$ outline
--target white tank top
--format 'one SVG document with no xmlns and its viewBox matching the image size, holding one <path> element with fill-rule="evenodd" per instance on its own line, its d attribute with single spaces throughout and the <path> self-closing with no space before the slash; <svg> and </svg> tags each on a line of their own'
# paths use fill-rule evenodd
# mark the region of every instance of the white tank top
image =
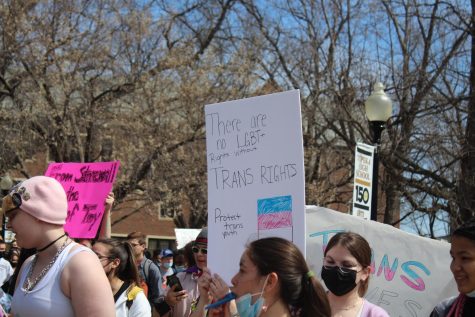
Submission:
<svg viewBox="0 0 475 317">
<path fill-rule="evenodd" d="M 72 242 L 63 250 L 51 268 L 46 274 L 30 292 L 26 292 L 23 287 L 26 276 L 31 266 L 33 257 L 29 257 L 24 264 L 17 288 L 15 290 L 12 302 L 12 310 L 15 317 L 27 317 L 31 316 L 40 317 L 74 317 L 74 313 L 70 299 L 64 295 L 61 289 L 61 274 L 64 267 L 73 256 L 78 253 L 84 251 L 92 251 L 86 247 L 80 246 L 70 253 L 71 249 L 77 244 Z"/>
</svg>

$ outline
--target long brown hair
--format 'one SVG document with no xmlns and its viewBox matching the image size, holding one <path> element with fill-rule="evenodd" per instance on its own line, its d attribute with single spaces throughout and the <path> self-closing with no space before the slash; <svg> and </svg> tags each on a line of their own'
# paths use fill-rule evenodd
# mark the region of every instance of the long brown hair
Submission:
<svg viewBox="0 0 475 317">
<path fill-rule="evenodd" d="M 327 317 L 331 316 L 331 310 L 324 290 L 318 281 L 309 270 L 308 266 L 303 255 L 297 247 L 291 241 L 275 237 L 256 240 L 249 244 L 247 251 L 251 260 L 256 266 L 260 275 L 266 275 L 273 272 L 278 275 L 280 283 L 280 297 L 290 309 L 300 311 L 300 317 Z"/>
</svg>

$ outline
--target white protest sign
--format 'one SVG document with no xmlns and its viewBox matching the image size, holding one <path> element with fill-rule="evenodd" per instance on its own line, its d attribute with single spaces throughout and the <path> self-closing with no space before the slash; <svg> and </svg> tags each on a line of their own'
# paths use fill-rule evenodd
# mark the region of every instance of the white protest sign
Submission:
<svg viewBox="0 0 475 317">
<path fill-rule="evenodd" d="M 194 241 L 201 230 L 202 229 L 196 229 L 180 228 L 176 228 L 174 229 L 176 238 L 177 245 L 177 249 L 180 249 L 184 247 L 189 242 Z"/>
<path fill-rule="evenodd" d="M 392 316 L 429 316 L 434 307 L 443 299 L 458 294 L 454 280 L 449 268 L 451 259 L 449 254 L 450 244 L 410 234 L 388 225 L 355 217 L 325 208 L 313 206 L 307 206 L 306 213 L 307 219 L 307 261 L 313 271 L 320 277 L 323 258 L 323 251 L 329 240 L 335 233 L 343 231 L 351 231 L 361 234 L 369 243 L 373 252 L 372 271 L 369 288 L 365 298 L 371 302 L 382 307 Z"/>
<path fill-rule="evenodd" d="M 353 198 L 353 206 L 351 214 L 357 216 L 361 217 L 367 220 L 371 218 L 371 210 L 372 188 L 373 166 L 374 146 L 367 145 L 362 143 L 357 143 L 355 151 L 354 189 Z"/>
<path fill-rule="evenodd" d="M 228 283 L 239 268 L 239 261 L 246 244 L 251 239 L 273 236 L 279 236 L 294 242 L 305 253 L 305 190 L 303 158 L 303 146 L 299 90 L 285 92 L 210 105 L 205 106 L 208 174 L 208 264 L 213 272 L 219 273 Z"/>
</svg>

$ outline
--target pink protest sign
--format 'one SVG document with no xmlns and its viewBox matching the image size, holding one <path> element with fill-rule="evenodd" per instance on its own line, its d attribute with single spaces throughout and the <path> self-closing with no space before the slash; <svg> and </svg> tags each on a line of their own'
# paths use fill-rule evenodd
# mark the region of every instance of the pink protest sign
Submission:
<svg viewBox="0 0 475 317">
<path fill-rule="evenodd" d="M 104 211 L 104 204 L 107 194 L 111 191 L 120 163 L 118 160 L 113 162 L 81 163 L 50 163 L 45 174 L 45 175 L 56 179 L 62 184 L 67 196 L 68 202 L 68 214 L 64 228 L 71 238 L 94 238 L 100 225 Z"/>
</svg>

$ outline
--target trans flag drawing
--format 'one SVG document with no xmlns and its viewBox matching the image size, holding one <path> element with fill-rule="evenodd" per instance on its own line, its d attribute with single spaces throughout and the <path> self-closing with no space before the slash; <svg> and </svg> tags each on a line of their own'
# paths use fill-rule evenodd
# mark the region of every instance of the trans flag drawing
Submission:
<svg viewBox="0 0 475 317">
<path fill-rule="evenodd" d="M 268 236 L 278 236 L 292 240 L 293 235 L 292 216 L 292 198 L 289 194 L 288 196 L 280 196 L 269 198 L 257 199 L 258 227 L 259 239 L 261 235 Z"/>
</svg>

